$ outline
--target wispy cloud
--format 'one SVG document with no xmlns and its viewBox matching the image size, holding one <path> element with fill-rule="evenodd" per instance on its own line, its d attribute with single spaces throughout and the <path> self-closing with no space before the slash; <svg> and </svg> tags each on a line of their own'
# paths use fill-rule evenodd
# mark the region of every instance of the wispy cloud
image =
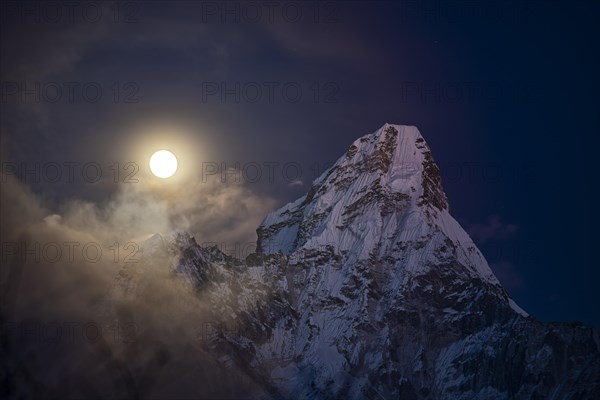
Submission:
<svg viewBox="0 0 600 400">
<path fill-rule="evenodd" d="M 254 195 L 244 184 L 224 185 L 219 180 L 205 185 L 188 185 L 176 191 L 132 185 L 123 185 L 108 204 L 69 201 L 59 206 L 49 204 L 11 176 L 2 182 L 1 198 L 2 268 L 0 275 L 4 289 L 1 294 L 3 322 L 16 334 L 20 334 L 18 343 L 12 341 L 2 365 L 14 370 L 18 369 L 36 377 L 41 389 L 47 392 L 58 392 L 55 375 L 41 370 L 36 366 L 53 362 L 65 366 L 76 366 L 69 374 L 69 379 L 86 380 L 92 375 L 96 380 L 93 388 L 100 398 L 115 393 L 109 377 L 125 372 L 128 377 L 127 393 L 143 392 L 162 397 L 170 397 L 145 384 L 135 385 L 151 376 L 157 390 L 174 385 L 181 391 L 205 398 L 226 396 L 219 386 L 205 393 L 197 385 L 198 380 L 214 381 L 213 371 L 235 377 L 233 385 L 247 392 L 244 372 L 233 365 L 221 368 L 213 353 L 204 350 L 207 326 L 217 327 L 221 320 L 210 309 L 214 300 L 207 291 L 194 291 L 174 278 L 173 265 L 161 258 L 145 257 L 144 234 L 185 227 L 199 236 L 213 232 L 218 236 L 229 233 L 244 240 L 255 228 L 253 218 L 260 218 L 262 207 L 271 208 L 271 200 Z M 34 363 L 21 354 L 35 354 Z M 130 287 L 136 294 L 132 296 L 123 287 Z M 151 256 L 161 247 L 149 248 Z M 138 245 L 126 249 L 124 243 Z M 127 265 L 124 256 L 132 256 Z M 232 394 L 229 384 L 224 390 Z M 126 367 L 115 367 L 117 361 Z M 127 286 L 129 281 L 141 283 Z M 155 362 L 158 353 L 161 361 Z"/>
<path fill-rule="evenodd" d="M 288 186 L 293 187 L 301 187 L 305 184 L 304 183 L 302 180 L 298 179 L 289 183 Z"/>
<path fill-rule="evenodd" d="M 500 217 L 496 215 L 490 215 L 484 224 L 475 224 L 469 227 L 468 231 L 470 235 L 477 243 L 482 244 L 491 240 L 506 239 L 514 235 L 518 230 L 518 225 L 502 221 Z"/>
</svg>

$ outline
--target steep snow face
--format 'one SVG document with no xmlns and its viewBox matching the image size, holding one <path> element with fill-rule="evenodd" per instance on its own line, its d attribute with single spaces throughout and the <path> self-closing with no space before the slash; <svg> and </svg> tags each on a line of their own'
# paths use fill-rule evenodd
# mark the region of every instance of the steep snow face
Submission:
<svg viewBox="0 0 600 400">
<path fill-rule="evenodd" d="M 405 263 L 405 271 L 419 273 L 432 264 L 439 263 L 440 249 L 453 251 L 455 258 L 473 274 L 493 285 L 500 285 L 483 257 L 467 234 L 448 212 L 448 203 L 443 189 L 439 171 L 428 146 L 416 127 L 386 124 L 377 131 L 357 139 L 337 162 L 313 183 L 307 195 L 268 215 L 258 229 L 258 252 L 292 255 L 310 250 L 329 250 L 342 256 L 347 264 L 372 258 L 399 257 L 414 258 Z"/>
<path fill-rule="evenodd" d="M 428 147 L 416 128 L 387 124 L 373 134 L 357 139 L 331 169 L 314 181 L 309 194 L 269 215 L 257 230 L 259 236 L 258 253 L 249 255 L 244 262 L 227 257 L 216 248 L 202 248 L 184 231 L 152 236 L 143 246 L 143 257 L 150 268 L 125 267 L 117 282 L 123 292 L 152 296 L 155 280 L 165 286 L 164 276 L 152 277 L 154 270 L 167 270 L 180 291 L 191 289 L 200 296 L 196 303 L 178 305 L 194 312 L 201 308 L 216 328 L 202 344 L 189 343 L 229 367 L 236 367 L 252 380 L 256 398 L 329 398 L 333 399 L 396 398 L 424 399 L 598 398 L 600 362 L 596 332 L 586 327 L 541 324 L 530 317 L 513 302 L 491 272 L 485 260 L 456 221 L 450 216 L 440 177 Z M 173 369 L 167 377 L 195 375 Z"/>
<path fill-rule="evenodd" d="M 371 398 L 460 399 L 600 398 L 598 333 L 584 326 L 543 324 L 530 317 L 512 301 L 466 233 L 450 215 L 437 166 L 425 141 L 415 127 L 386 124 L 374 133 L 356 140 L 331 169 L 314 181 L 309 194 L 269 215 L 257 230 L 259 237 L 258 252 L 241 261 L 224 255 L 216 248 L 201 248 L 189 234 L 179 231 L 151 237 L 142 245 L 142 264 L 124 267 L 116 281 L 117 291 L 139 299 L 145 307 L 170 281 L 178 316 L 185 310 L 185 331 L 204 324 L 201 314 L 216 328 L 204 333 L 199 344 L 197 338 L 162 336 L 172 313 L 163 311 L 150 332 L 169 344 L 197 350 L 228 378 L 234 369 L 251 381 L 239 391 L 255 398 L 291 399 L 304 398 L 359 399 Z M 193 385 L 190 397 L 198 397 L 194 384 L 214 368 L 181 372 L 174 363 L 169 365 L 165 380 L 179 388 L 173 377 L 183 377 Z M 151 305 L 152 316 L 170 302 L 159 296 Z M 210 374 L 201 382 L 231 382 Z"/>
<path fill-rule="evenodd" d="M 436 352 L 467 335 L 475 334 L 495 320 L 502 323 L 528 315 L 511 300 L 468 235 L 450 215 L 439 172 L 428 146 L 416 127 L 386 124 L 378 130 L 355 141 L 341 158 L 313 184 L 307 195 L 268 215 L 258 229 L 258 252 L 264 254 L 282 253 L 285 257 L 285 295 L 294 311 L 295 319 L 272 321 L 275 327 L 272 338 L 252 350 L 259 358 L 276 353 L 283 359 L 294 359 L 295 363 L 283 362 L 270 375 L 287 397 L 297 393 L 311 397 L 323 392 L 360 398 L 367 393 L 384 393 L 385 397 L 412 391 L 416 387 L 427 387 L 431 375 L 436 368 Z M 317 393 L 306 387 L 306 373 L 318 375 L 311 380 L 320 388 Z M 460 369 L 466 381 L 472 381 L 476 371 Z M 449 381 L 439 385 L 437 394 L 441 395 L 454 383 Z M 394 384 L 382 383 L 395 378 Z M 415 359 L 421 366 L 415 370 Z"/>
</svg>

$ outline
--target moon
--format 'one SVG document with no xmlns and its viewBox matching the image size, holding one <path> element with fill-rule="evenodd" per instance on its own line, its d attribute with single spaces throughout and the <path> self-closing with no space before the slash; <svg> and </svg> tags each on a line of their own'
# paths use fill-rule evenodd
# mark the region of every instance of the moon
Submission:
<svg viewBox="0 0 600 400">
<path fill-rule="evenodd" d="M 151 157 L 149 162 L 149 166 L 152 173 L 157 177 L 165 179 L 170 177 L 176 172 L 178 165 L 177 159 L 173 153 L 167 150 L 159 150 L 154 153 Z"/>
</svg>

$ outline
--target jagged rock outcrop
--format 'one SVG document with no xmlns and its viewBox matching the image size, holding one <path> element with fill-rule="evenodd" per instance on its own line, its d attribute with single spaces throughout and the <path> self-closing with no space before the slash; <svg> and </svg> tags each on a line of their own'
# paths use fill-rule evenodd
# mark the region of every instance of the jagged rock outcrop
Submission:
<svg viewBox="0 0 600 400">
<path fill-rule="evenodd" d="M 584 325 L 540 323 L 516 305 L 494 275 L 482 255 L 450 213 L 439 172 L 429 148 L 416 127 L 387 124 L 375 132 L 356 140 L 336 163 L 313 183 L 308 194 L 268 215 L 258 229 L 258 250 L 243 262 L 226 257 L 216 249 L 203 249 L 184 233 L 150 239 L 148 254 L 159 259 L 209 303 L 213 320 L 237 324 L 236 329 L 217 329 L 205 347 L 226 358 L 228 364 L 245 372 L 259 389 L 257 395 L 275 398 L 390 399 L 600 399 L 600 362 L 598 332 Z"/>
</svg>

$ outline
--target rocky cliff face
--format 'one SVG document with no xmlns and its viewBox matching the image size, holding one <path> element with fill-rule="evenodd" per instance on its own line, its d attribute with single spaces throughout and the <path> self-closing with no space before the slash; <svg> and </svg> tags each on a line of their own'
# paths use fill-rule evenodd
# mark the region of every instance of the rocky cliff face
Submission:
<svg viewBox="0 0 600 400">
<path fill-rule="evenodd" d="M 428 145 L 415 127 L 386 124 L 380 129 L 355 141 L 335 165 L 314 181 L 307 195 L 268 215 L 258 229 L 258 250 L 242 262 L 225 256 L 215 248 L 203 249 L 185 232 L 150 238 L 144 248 L 144 257 L 165 266 L 185 290 L 200 293 L 215 328 L 199 346 L 225 365 L 250 378 L 246 394 L 267 398 L 414 399 L 600 399 L 600 362 L 598 332 L 581 325 L 539 323 L 517 306 L 497 280 L 481 253 L 451 215 L 438 170 Z M 118 292 L 139 297 L 145 274 L 125 268 L 119 279 Z"/>
</svg>

